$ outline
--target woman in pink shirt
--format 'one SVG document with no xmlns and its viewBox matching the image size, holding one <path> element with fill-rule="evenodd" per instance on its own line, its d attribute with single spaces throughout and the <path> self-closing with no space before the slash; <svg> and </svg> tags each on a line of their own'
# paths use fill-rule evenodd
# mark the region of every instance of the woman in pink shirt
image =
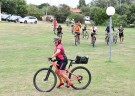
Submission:
<svg viewBox="0 0 135 96">
<path fill-rule="evenodd" d="M 55 35 L 57 33 L 55 33 L 57 25 L 58 24 L 56 19 L 54 17 L 53 23 L 52 21 L 53 25 L 53 30 Z"/>
<path fill-rule="evenodd" d="M 54 53 L 51 58 L 55 58 L 57 61 L 58 66 L 57 66 L 55 71 L 60 81 L 59 86 L 58 84 L 58 88 L 63 85 L 64 85 L 63 80 L 62 82 L 62 78 L 66 79 L 67 83 L 68 81 L 67 87 L 69 87 L 73 84 L 72 83 L 68 77 L 65 73 L 65 69 L 68 62 L 67 58 L 65 54 L 64 48 L 61 43 L 61 38 L 57 37 L 58 38 L 54 38 L 55 48 Z"/>
</svg>

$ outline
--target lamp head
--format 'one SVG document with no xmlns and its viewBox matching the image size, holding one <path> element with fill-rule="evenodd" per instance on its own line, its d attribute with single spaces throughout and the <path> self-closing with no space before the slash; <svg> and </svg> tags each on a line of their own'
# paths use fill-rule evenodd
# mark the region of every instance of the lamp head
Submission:
<svg viewBox="0 0 135 96">
<path fill-rule="evenodd" d="M 115 13 L 115 8 L 111 6 L 107 8 L 106 11 L 107 15 L 110 16 L 114 15 Z"/>
</svg>

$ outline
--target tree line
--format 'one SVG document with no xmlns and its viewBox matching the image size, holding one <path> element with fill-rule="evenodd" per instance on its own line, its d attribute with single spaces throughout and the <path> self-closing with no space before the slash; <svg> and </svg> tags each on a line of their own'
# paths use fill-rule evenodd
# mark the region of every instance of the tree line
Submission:
<svg viewBox="0 0 135 96">
<path fill-rule="evenodd" d="M 115 8 L 116 12 L 114 16 L 113 17 L 113 25 L 118 26 L 121 24 L 122 24 L 125 26 L 129 26 L 130 24 L 134 24 L 135 26 L 135 0 L 93 0 L 87 4 L 86 4 L 85 0 L 79 0 L 77 7 L 77 8 L 81 9 L 81 13 L 74 13 L 70 11 L 70 7 L 69 6 L 65 4 L 61 4 L 58 6 L 51 6 L 50 4 L 46 3 L 45 3 L 38 5 L 31 4 L 27 4 L 25 0 L 0 0 L 1 4 L 1 10 L 3 13 L 20 15 L 22 16 L 31 15 L 35 16 L 39 19 L 41 19 L 41 16 L 46 15 L 51 15 L 55 16 L 56 19 L 57 17 L 58 22 L 62 23 L 65 22 L 65 21 L 67 17 L 71 19 L 74 18 L 76 21 L 79 20 L 83 23 L 84 22 L 83 17 L 86 16 L 90 16 L 91 22 L 97 25 L 107 25 L 108 21 L 108 17 L 106 14 L 106 9 L 108 6 L 112 6 Z"/>
</svg>

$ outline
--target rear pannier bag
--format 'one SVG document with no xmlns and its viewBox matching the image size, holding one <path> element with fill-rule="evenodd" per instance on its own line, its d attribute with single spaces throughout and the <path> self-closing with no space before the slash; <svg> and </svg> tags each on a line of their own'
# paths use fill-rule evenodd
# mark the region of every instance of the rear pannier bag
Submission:
<svg viewBox="0 0 135 96">
<path fill-rule="evenodd" d="M 88 63 L 88 59 L 90 59 L 86 56 L 76 56 L 75 63 L 80 64 L 87 64 Z"/>
</svg>

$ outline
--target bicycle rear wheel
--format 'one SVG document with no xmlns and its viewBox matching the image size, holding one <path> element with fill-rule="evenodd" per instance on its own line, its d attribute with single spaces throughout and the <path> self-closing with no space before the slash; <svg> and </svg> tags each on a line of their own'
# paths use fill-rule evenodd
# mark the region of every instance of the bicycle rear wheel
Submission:
<svg viewBox="0 0 135 96">
<path fill-rule="evenodd" d="M 87 88 L 89 85 L 91 81 L 91 75 L 90 71 L 86 68 L 82 66 L 77 66 L 79 67 L 75 67 L 75 68 L 71 70 L 71 74 L 69 74 L 69 78 L 71 79 L 73 83 L 72 87 L 77 90 L 81 90 Z"/>
<path fill-rule="evenodd" d="M 34 87 L 39 91 L 42 92 L 49 92 L 54 89 L 54 88 L 56 85 L 57 79 L 56 75 L 53 70 L 52 70 L 48 68 L 43 68 L 39 70 L 35 73 L 33 80 Z M 47 77 L 47 73 L 48 75 L 48 78 L 45 77 Z M 48 71 L 50 73 L 48 74 Z"/>
<path fill-rule="evenodd" d="M 87 40 L 89 37 L 89 35 L 87 31 L 86 30 L 85 37 Z"/>
</svg>

